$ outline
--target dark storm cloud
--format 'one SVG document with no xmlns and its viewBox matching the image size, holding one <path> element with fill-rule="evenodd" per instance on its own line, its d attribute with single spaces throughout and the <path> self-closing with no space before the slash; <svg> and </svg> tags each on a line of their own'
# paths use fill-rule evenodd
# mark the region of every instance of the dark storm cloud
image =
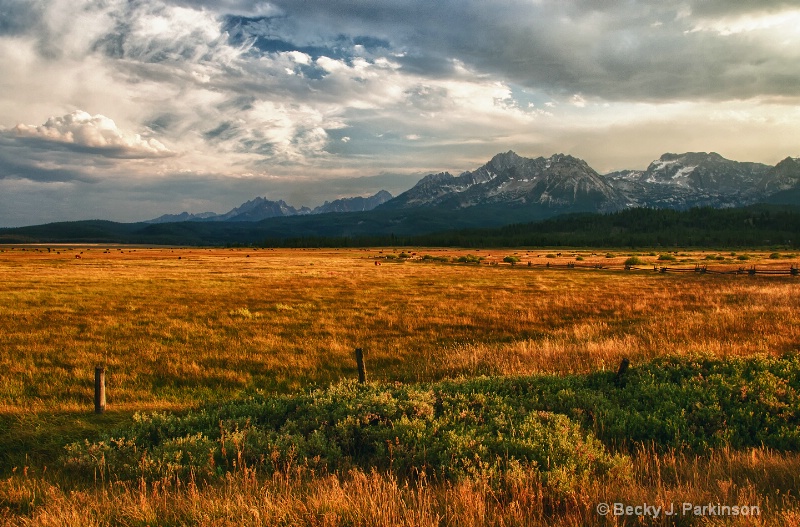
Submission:
<svg viewBox="0 0 800 527">
<path fill-rule="evenodd" d="M 87 174 L 84 167 L 71 168 L 68 164 L 64 164 L 63 153 L 48 151 L 34 153 L 28 147 L 6 133 L 0 132 L 0 180 L 27 180 L 40 183 L 69 182 L 80 181 L 90 183 L 97 179 Z"/>
<path fill-rule="evenodd" d="M 431 74 L 441 74 L 443 61 L 457 59 L 481 73 L 491 74 L 533 89 L 542 89 L 555 94 L 581 93 L 611 100 L 675 100 L 685 98 L 724 99 L 752 97 L 762 95 L 799 95 L 800 71 L 796 66 L 800 53 L 788 49 L 780 53 L 746 34 L 722 35 L 714 31 L 697 30 L 710 20 L 747 15 L 757 16 L 797 6 L 794 2 L 775 1 L 665 1 L 661 2 L 611 1 L 551 1 L 532 2 L 510 1 L 496 2 L 452 0 L 430 1 L 381 1 L 277 0 L 271 3 L 282 15 L 267 22 L 273 43 L 292 41 L 298 48 L 319 41 L 328 41 L 338 33 L 369 35 L 405 55 L 401 60 L 423 72 L 429 67 Z"/>
</svg>

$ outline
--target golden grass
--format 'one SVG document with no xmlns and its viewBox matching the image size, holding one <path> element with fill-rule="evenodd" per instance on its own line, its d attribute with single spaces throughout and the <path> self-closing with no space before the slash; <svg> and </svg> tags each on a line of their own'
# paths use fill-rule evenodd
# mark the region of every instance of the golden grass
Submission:
<svg viewBox="0 0 800 527">
<path fill-rule="evenodd" d="M 343 475 L 312 475 L 300 468 L 264 478 L 247 468 L 232 473 L 218 485 L 198 485 L 192 481 L 162 480 L 154 484 L 98 482 L 94 488 L 69 490 L 28 475 L 15 475 L 0 481 L 0 493 L 6 508 L 0 519 L 6 525 L 81 527 L 113 525 L 316 526 L 502 526 L 685 525 L 796 526 L 800 520 L 800 508 L 795 494 L 800 486 L 800 456 L 757 450 L 747 452 L 718 451 L 709 458 L 643 452 L 635 458 L 630 481 L 609 486 L 605 481 L 593 481 L 567 495 L 554 498 L 533 474 L 521 473 L 505 481 L 502 489 L 478 479 L 446 484 L 423 478 L 414 482 L 400 481 L 391 475 L 353 471 Z M 631 505 L 649 504 L 676 512 L 671 518 L 639 516 L 600 516 L 596 509 L 600 503 Z M 683 503 L 758 507 L 758 514 L 736 516 L 719 512 L 699 515 L 683 512 Z"/>
<path fill-rule="evenodd" d="M 706 353 L 719 357 L 786 352 L 800 343 L 799 295 L 796 277 L 668 275 L 643 271 L 551 270 L 521 267 L 410 262 L 373 262 L 391 250 L 231 250 L 61 247 L 58 251 L 6 249 L 0 255 L 0 332 L 4 337 L 0 353 L 0 412 L 76 412 L 91 404 L 93 365 L 107 364 L 109 409 L 127 410 L 186 407 L 213 397 L 227 397 L 250 388 L 285 391 L 354 375 L 353 348 L 364 347 L 371 378 L 381 380 L 422 381 L 457 375 L 580 372 L 615 367 L 624 355 L 635 361 L 665 354 Z M 510 251 L 479 252 L 495 263 Z M 687 265 L 704 261 L 702 253 L 686 253 Z M 775 263 L 764 254 L 753 254 L 749 263 Z M 543 252 L 521 252 L 524 261 L 542 259 Z M 455 255 L 459 251 L 421 250 L 412 252 Z M 610 260 L 585 252 L 586 262 Z M 575 258 L 573 252 L 553 262 Z M 786 268 L 797 259 L 780 261 Z"/>
<path fill-rule="evenodd" d="M 226 399 L 251 388 L 286 392 L 355 376 L 354 348 L 363 347 L 371 380 L 425 381 L 483 374 L 573 373 L 616 368 L 623 356 L 636 362 L 667 354 L 706 354 L 719 357 L 785 353 L 800 345 L 800 293 L 798 277 L 731 276 L 526 267 L 525 263 L 565 263 L 581 256 L 584 263 L 621 264 L 631 253 L 579 251 L 548 259 L 552 251 L 479 251 L 486 263 L 471 265 L 383 259 L 392 249 L 326 250 L 187 249 L 62 247 L 0 247 L 0 445 L 9 451 L 3 460 L 7 478 L 0 482 L 0 524 L 17 525 L 603 525 L 639 524 L 619 517 L 604 523 L 593 509 L 601 501 L 665 503 L 712 500 L 762 506 L 769 513 L 758 518 L 738 518 L 732 525 L 799 525 L 797 499 L 800 459 L 796 454 L 724 452 L 701 458 L 643 453 L 636 457 L 630 485 L 610 490 L 597 481 L 565 501 L 554 503 L 534 477 L 521 477 L 500 494 L 480 482 L 410 484 L 379 474 L 257 476 L 242 470 L 223 484 L 199 487 L 185 481 L 140 487 L 99 482 L 96 489 L 72 488 L 69 481 L 21 474 L 25 463 L 41 471 L 65 442 L 91 436 L 127 421 L 134 411 L 181 410 L 211 399 Z M 720 250 L 725 260 L 707 261 L 705 252 L 679 252 L 670 266 L 736 267 L 754 265 L 786 268 L 800 261 L 792 254 L 777 260 L 752 250 L 746 263 Z M 92 416 L 93 372 L 96 363 L 107 364 L 108 413 Z M 432 249 L 406 250 L 417 254 L 457 256 L 468 251 Z M 688 519 L 685 524 L 727 525 L 732 519 Z M 501 259 L 516 252 L 522 262 L 513 268 Z M 638 255 L 650 265 L 658 256 Z"/>
</svg>

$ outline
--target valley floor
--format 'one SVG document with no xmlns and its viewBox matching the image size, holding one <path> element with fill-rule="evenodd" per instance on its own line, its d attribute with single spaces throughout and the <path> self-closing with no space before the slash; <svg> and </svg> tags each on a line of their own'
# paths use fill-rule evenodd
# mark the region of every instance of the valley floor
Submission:
<svg viewBox="0 0 800 527">
<path fill-rule="evenodd" d="M 183 249 L 116 246 L 4 246 L 0 248 L 0 365 L 4 372 L 0 384 L 0 522 L 13 525 L 633 525 L 798 525 L 799 459 L 794 447 L 713 447 L 701 453 L 640 446 L 628 451 L 633 467 L 629 478 L 609 489 L 601 478 L 580 484 L 565 494 L 554 493 L 534 472 L 523 470 L 499 488 L 479 476 L 458 480 L 412 479 L 359 467 L 322 474 L 296 469 L 273 472 L 246 466 L 226 471 L 208 484 L 186 478 L 111 481 L 71 475 L 64 465 L 64 445 L 87 440 L 91 443 L 133 426 L 135 412 L 167 411 L 182 414 L 198 407 L 254 394 L 296 394 L 356 377 L 353 349 L 364 348 L 369 379 L 379 385 L 430 383 L 448 379 L 610 373 L 627 357 L 634 368 L 665 357 L 730 361 L 740 357 L 765 359 L 792 356 L 800 343 L 800 277 L 653 273 L 652 266 L 787 269 L 800 263 L 799 255 L 758 251 L 625 251 L 488 249 L 467 251 L 431 248 L 327 250 Z M 689 515 L 670 519 L 633 516 L 597 516 L 601 502 L 629 504 L 716 503 L 759 506 L 763 514 L 731 517 Z M 92 375 L 98 362 L 107 366 L 108 411 L 99 417 L 92 414 Z M 615 265 L 619 270 L 561 269 L 569 263 Z M 642 270 L 622 271 L 626 259 L 638 257 Z M 513 266 L 503 260 L 511 255 L 520 260 Z M 795 385 L 796 377 L 774 381 Z"/>
</svg>

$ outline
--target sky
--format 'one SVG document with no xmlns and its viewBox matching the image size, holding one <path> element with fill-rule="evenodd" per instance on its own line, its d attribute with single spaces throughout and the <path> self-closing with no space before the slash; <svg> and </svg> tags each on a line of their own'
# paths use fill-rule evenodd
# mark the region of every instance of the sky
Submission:
<svg viewBox="0 0 800 527">
<path fill-rule="evenodd" d="M 788 156 L 800 156 L 800 4 L 794 0 L 151 0 L 0 0 L 0 227 L 96 218 L 130 222 L 183 211 L 223 213 L 256 196 L 314 207 L 327 200 L 388 190 L 396 195 L 430 172 L 475 170 L 497 153 L 512 150 L 528 158 L 563 153 L 584 159 L 600 174 L 619 169 L 642 169 L 666 152 L 714 151 L 730 159 L 774 164 Z"/>
</svg>

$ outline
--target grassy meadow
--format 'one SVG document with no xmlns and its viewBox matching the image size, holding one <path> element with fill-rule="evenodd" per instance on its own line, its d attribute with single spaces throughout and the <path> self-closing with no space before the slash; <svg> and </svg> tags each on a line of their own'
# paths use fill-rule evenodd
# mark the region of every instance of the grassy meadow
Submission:
<svg viewBox="0 0 800 527">
<path fill-rule="evenodd" d="M 0 525 L 673 525 L 799 525 L 800 459 L 795 445 L 797 372 L 792 362 L 800 344 L 800 277 L 656 273 L 651 265 L 737 269 L 741 266 L 784 269 L 800 263 L 798 255 L 771 251 L 679 251 L 675 252 L 510 250 L 470 251 L 481 263 L 457 263 L 468 251 L 428 248 L 396 250 L 385 248 L 341 250 L 197 249 L 65 246 L 0 246 Z M 402 407 L 382 402 L 375 420 L 393 414 L 391 426 L 421 439 L 433 425 L 457 437 L 467 432 L 462 421 L 477 411 L 471 393 L 494 393 L 502 380 L 539 379 L 558 390 L 523 388 L 540 394 L 540 407 L 515 399 L 481 399 L 476 423 L 489 426 L 472 446 L 455 445 L 466 453 L 500 434 L 518 434 L 505 418 L 524 408 L 526 428 L 562 449 L 557 439 L 566 434 L 588 450 L 591 464 L 564 453 L 569 471 L 586 475 L 567 484 L 540 459 L 539 469 L 509 461 L 498 469 L 488 449 L 489 468 L 464 463 L 457 478 L 414 472 L 419 454 L 396 446 L 374 454 L 407 455 L 408 471 L 338 453 L 335 463 L 325 463 L 342 438 L 307 426 L 305 443 L 275 444 L 299 437 L 299 421 L 258 406 L 265 423 L 280 418 L 280 430 L 260 429 L 238 443 L 230 434 L 251 426 L 242 414 L 214 414 L 210 428 L 192 428 L 209 405 L 247 406 L 253 396 L 299 406 L 308 393 L 312 403 L 360 400 L 352 412 L 385 399 L 414 401 Z M 748 391 L 747 384 L 714 384 L 713 417 L 722 419 L 714 430 L 675 427 L 659 437 L 622 445 L 631 428 L 612 433 L 599 414 L 622 415 L 630 401 L 612 379 L 622 357 L 630 358 L 632 371 L 663 359 L 700 365 L 686 379 L 708 379 L 708 372 L 743 359 L 764 362 L 733 368 L 763 389 L 755 412 L 773 412 L 782 419 L 760 443 L 723 435 L 735 425 L 725 406 L 732 389 Z M 736 503 L 760 506 L 761 516 L 655 518 L 598 516 L 596 504 L 616 501 L 631 503 Z M 132 437 L 143 430 L 161 439 L 136 444 L 130 459 L 113 466 L 108 439 L 124 430 Z M 173 453 L 197 447 L 210 461 L 145 473 L 144 462 L 163 463 L 167 443 Z M 106 364 L 108 408 L 104 415 L 92 415 L 94 366 Z M 353 349 L 363 347 L 373 394 L 345 382 L 356 377 Z M 621 265 L 635 255 L 640 270 L 546 269 L 542 263 Z M 278 458 L 258 463 L 253 437 L 261 437 Z M 464 394 L 450 385 L 488 378 L 488 385 Z M 562 415 L 575 408 L 592 408 L 591 416 L 570 414 L 568 423 L 541 411 Z M 640 375 L 629 389 L 645 395 L 649 381 Z M 225 433 L 222 419 L 245 419 Z M 530 453 L 529 437 L 520 435 L 520 449 Z M 520 260 L 513 266 L 502 260 L 512 254 Z M 302 418 L 318 423 L 325 420 L 317 414 Z"/>
</svg>

